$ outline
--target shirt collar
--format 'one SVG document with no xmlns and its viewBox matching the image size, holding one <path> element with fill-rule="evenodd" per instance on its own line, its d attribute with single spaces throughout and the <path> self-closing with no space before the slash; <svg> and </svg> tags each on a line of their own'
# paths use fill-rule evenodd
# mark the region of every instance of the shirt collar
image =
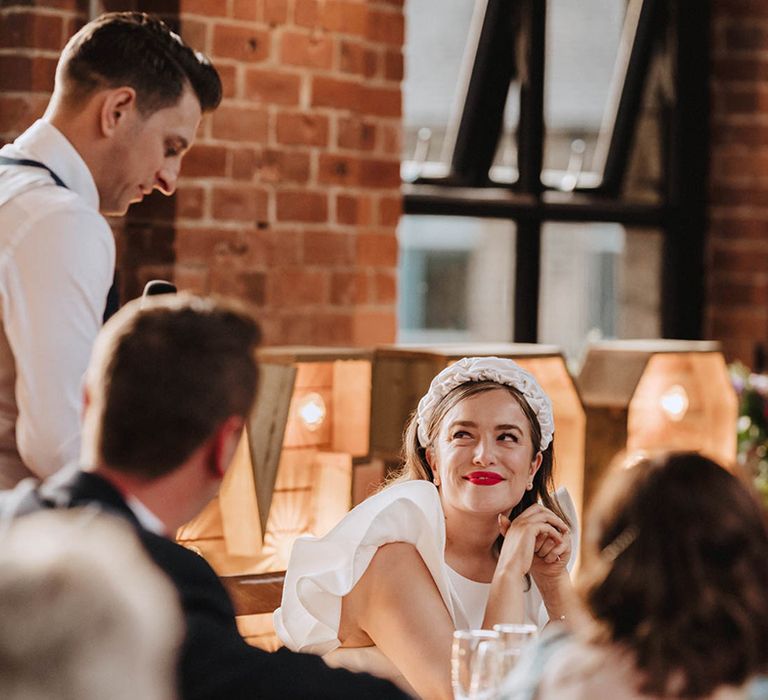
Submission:
<svg viewBox="0 0 768 700">
<path fill-rule="evenodd" d="M 128 493 L 125 497 L 126 506 L 128 506 L 143 528 L 153 533 L 165 537 L 169 536 L 161 520 L 138 499 Z"/>
<path fill-rule="evenodd" d="M 90 207 L 99 210 L 99 197 L 97 188 L 91 172 L 79 153 L 67 138 L 50 122 L 40 119 L 14 141 L 14 147 L 18 148 L 24 155 L 47 165 L 63 180 L 67 187 L 81 196 Z"/>
</svg>

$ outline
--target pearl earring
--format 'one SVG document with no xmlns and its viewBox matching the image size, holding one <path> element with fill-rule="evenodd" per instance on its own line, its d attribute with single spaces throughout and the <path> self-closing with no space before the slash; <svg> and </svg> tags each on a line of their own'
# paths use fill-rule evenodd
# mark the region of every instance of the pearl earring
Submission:
<svg viewBox="0 0 768 700">
<path fill-rule="evenodd" d="M 526 490 L 530 490 L 529 491 L 533 489 L 533 482 L 532 480 L 528 482 L 526 486 Z"/>
<path fill-rule="evenodd" d="M 433 484 L 434 482 L 435 486 L 439 486 L 440 484 L 440 478 L 438 474 L 436 473 L 435 472 L 433 479 Z"/>
</svg>

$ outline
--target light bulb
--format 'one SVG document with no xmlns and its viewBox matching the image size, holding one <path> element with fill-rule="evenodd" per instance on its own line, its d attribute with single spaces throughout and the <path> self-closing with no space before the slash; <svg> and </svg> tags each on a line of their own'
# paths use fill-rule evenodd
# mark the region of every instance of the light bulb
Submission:
<svg viewBox="0 0 768 700">
<path fill-rule="evenodd" d="M 689 406 L 689 401 L 687 393 L 681 385 L 673 385 L 661 396 L 660 405 L 667 417 L 672 421 L 678 422 L 683 419 Z"/>
<path fill-rule="evenodd" d="M 313 431 L 318 429 L 322 424 L 326 415 L 326 407 L 322 396 L 317 393 L 313 392 L 304 396 L 301 400 L 298 409 L 298 414 L 302 421 L 309 430 Z"/>
</svg>

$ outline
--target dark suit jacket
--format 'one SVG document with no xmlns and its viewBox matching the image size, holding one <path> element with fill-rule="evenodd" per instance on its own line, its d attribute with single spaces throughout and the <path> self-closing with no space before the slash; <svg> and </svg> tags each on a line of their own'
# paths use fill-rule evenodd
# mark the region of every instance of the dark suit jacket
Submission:
<svg viewBox="0 0 768 700">
<path fill-rule="evenodd" d="M 144 546 L 151 558 L 169 577 L 178 591 L 187 628 L 180 661 L 180 697 L 184 700 L 227 700 L 273 698 L 277 699 L 340 698 L 408 698 L 389 682 L 367 675 L 329 668 L 318 656 L 295 653 L 284 648 L 271 654 L 246 644 L 237 629 L 232 603 L 214 571 L 202 557 L 168 539 L 143 529 L 118 491 L 104 479 L 91 473 L 79 472 L 70 480 L 52 489 L 43 487 L 45 498 L 59 506 L 74 507 L 97 503 L 104 510 L 128 519 L 135 527 Z"/>
</svg>

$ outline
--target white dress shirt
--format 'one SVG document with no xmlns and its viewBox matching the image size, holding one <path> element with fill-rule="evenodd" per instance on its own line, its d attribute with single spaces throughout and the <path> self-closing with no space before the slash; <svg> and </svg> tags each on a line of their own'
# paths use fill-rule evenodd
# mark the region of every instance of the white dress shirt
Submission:
<svg viewBox="0 0 768 700">
<path fill-rule="evenodd" d="M 111 229 L 99 211 L 99 197 L 93 177 L 82 158 L 65 136 L 49 123 L 39 120 L 15 141 L 0 150 L 0 155 L 42 161 L 62 179 L 67 187 L 56 186 L 48 172 L 36 167 L 0 165 L 0 488 L 8 488 L 30 473 L 43 478 L 79 456 L 83 376 L 89 360 L 93 341 L 101 325 L 107 294 L 114 275 L 115 245 Z"/>
</svg>

